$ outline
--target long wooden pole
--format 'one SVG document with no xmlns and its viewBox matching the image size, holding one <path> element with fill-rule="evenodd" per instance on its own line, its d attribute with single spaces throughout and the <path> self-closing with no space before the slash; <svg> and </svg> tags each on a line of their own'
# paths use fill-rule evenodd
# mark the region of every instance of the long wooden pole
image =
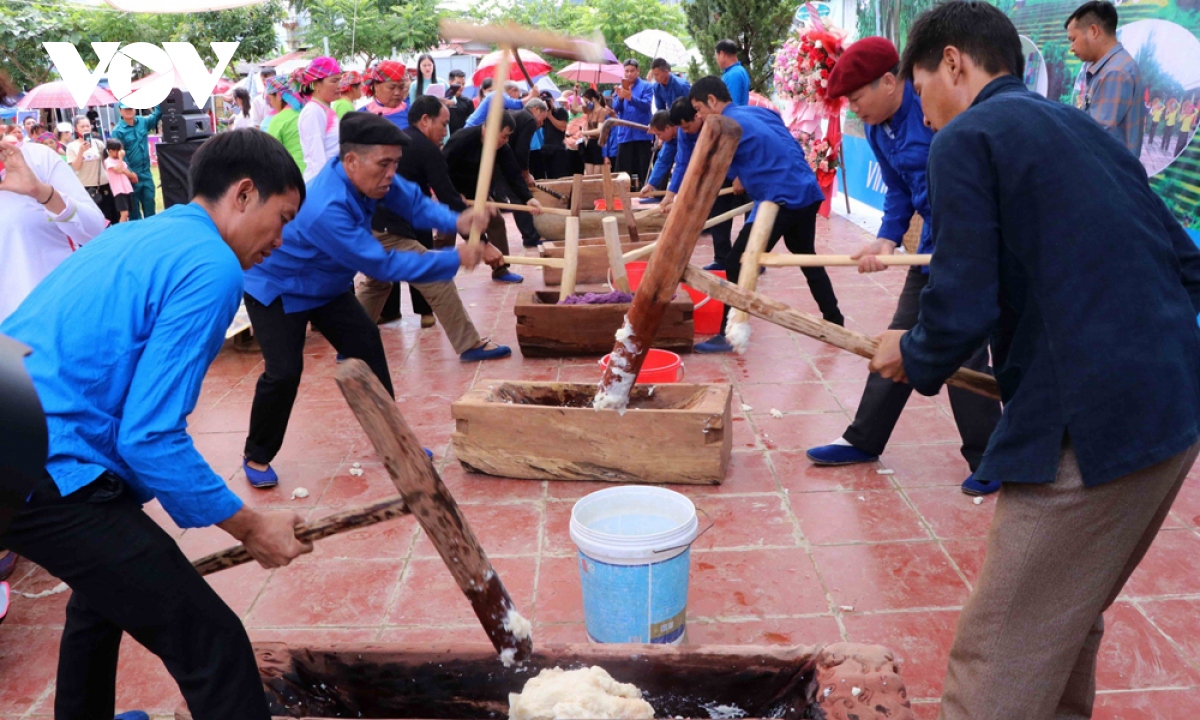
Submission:
<svg viewBox="0 0 1200 720">
<path fill-rule="evenodd" d="M 534 209 L 527 205 L 499 202 L 488 201 L 486 205 L 489 208 L 494 208 L 498 210 L 507 210 L 517 212 L 533 213 Z M 566 209 L 558 208 L 550 208 L 544 207 L 540 210 L 543 214 L 563 216 L 566 217 L 571 216 L 571 211 Z M 470 206 L 475 206 L 475 201 L 469 199 L 464 202 Z"/>
<path fill-rule="evenodd" d="M 602 227 L 610 266 L 613 289 L 627 293 L 631 292 L 630 284 L 627 275 L 624 258 L 621 251 L 621 242 L 616 217 L 609 216 L 602 219 Z"/>
<path fill-rule="evenodd" d="M 736 122 L 723 116 L 711 115 L 705 119 L 696 147 L 679 192 L 658 240 L 656 249 L 626 317 L 624 326 L 618 331 L 616 343 L 593 403 L 595 409 L 614 409 L 624 413 L 632 386 L 657 333 L 667 306 L 674 295 L 699 238 L 703 225 L 726 175 L 742 135 L 742 129 Z"/>
<path fill-rule="evenodd" d="M 504 256 L 504 263 L 512 265 L 518 265 L 537 266 L 561 269 L 565 267 L 565 260 L 562 258 L 540 257 L 532 256 Z"/>
<path fill-rule="evenodd" d="M 740 215 L 747 213 L 753 209 L 755 203 L 748 203 L 734 209 L 705 221 L 703 228 L 705 230 L 732 219 Z M 632 262 L 650 256 L 659 242 L 657 241 L 643 247 L 625 253 L 623 257 L 626 262 Z M 652 210 L 648 212 L 657 212 L 657 210 Z"/>
<path fill-rule="evenodd" d="M 508 593 L 467 521 L 391 397 L 365 361 L 351 358 L 338 366 L 335 378 L 353 412 L 365 431 L 408 507 L 419 522 L 473 608 L 484 629 L 503 660 L 522 662 L 532 655 L 532 640 Z"/>
<path fill-rule="evenodd" d="M 628 183 L 620 182 L 617 185 L 619 200 L 622 206 L 624 216 L 630 241 L 634 243 L 639 242 L 638 228 L 633 209 L 632 200 Z M 610 207 L 609 211 L 615 209 Z"/>
<path fill-rule="evenodd" d="M 728 305 L 745 311 L 751 315 L 866 358 L 873 358 L 878 346 L 878 340 L 864 334 L 855 332 L 800 311 L 758 293 L 746 290 L 694 266 L 689 266 L 683 274 L 683 280 L 690 286 Z M 1000 400 L 999 388 L 994 377 L 988 374 L 961 368 L 945 384 Z"/>
<path fill-rule="evenodd" d="M 402 498 L 397 498 L 361 507 L 354 508 L 324 517 L 299 529 L 296 533 L 297 540 L 305 541 L 314 541 L 375 524 L 411 513 Z M 193 561 L 193 565 L 201 575 L 207 575 L 247 563 L 253 559 L 243 545 L 237 545 Z"/>
<path fill-rule="evenodd" d="M 786 255 L 772 253 L 761 255 L 760 264 L 767 267 L 820 267 L 857 266 L 859 262 L 848 255 L 830 255 L 826 254 L 804 255 Z M 932 256 L 928 254 L 895 254 L 893 255 L 880 255 L 876 257 L 884 266 L 923 266 L 928 265 Z"/>
<path fill-rule="evenodd" d="M 493 80 L 493 98 L 490 103 L 485 123 L 482 154 L 474 198 L 485 203 L 492 184 L 496 155 L 504 110 L 504 83 L 508 81 L 509 69 L 509 55 L 516 52 L 515 46 L 504 43 L 499 61 L 496 67 Z M 480 228 L 473 224 L 468 241 L 468 248 L 474 250 L 479 244 L 482 232 Z"/>
<path fill-rule="evenodd" d="M 574 294 L 577 278 L 579 251 L 579 240 L 580 230 L 579 219 L 574 217 L 568 217 L 565 222 L 563 270 L 560 288 L 560 302 Z"/>
</svg>

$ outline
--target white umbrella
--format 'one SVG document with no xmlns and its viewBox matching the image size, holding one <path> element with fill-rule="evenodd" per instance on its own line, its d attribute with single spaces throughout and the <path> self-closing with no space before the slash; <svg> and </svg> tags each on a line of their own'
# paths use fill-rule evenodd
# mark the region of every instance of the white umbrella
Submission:
<svg viewBox="0 0 1200 720">
<path fill-rule="evenodd" d="M 673 64 L 684 62 L 687 55 L 687 51 L 682 41 L 667 32 L 655 29 L 641 31 L 623 41 L 625 45 L 635 51 L 651 58 L 661 57 Z"/>
</svg>

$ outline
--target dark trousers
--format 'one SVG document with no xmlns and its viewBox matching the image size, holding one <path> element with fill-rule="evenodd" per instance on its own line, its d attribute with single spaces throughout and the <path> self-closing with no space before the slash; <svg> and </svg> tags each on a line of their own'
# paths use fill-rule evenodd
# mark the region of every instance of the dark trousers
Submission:
<svg viewBox="0 0 1200 720">
<path fill-rule="evenodd" d="M 794 254 L 814 254 L 816 216 L 820 206 L 819 202 L 800 209 L 780 208 L 765 250 L 770 252 L 782 237 L 788 250 Z M 802 270 L 814 298 L 825 320 L 844 326 L 844 318 L 838 307 L 838 302 L 828 275 L 823 267 L 806 268 Z M 723 261 L 729 281 L 736 283 L 740 275 L 742 257 L 747 247 L 754 223 L 745 223 L 732 248 Z M 724 334 L 730 308 L 726 305 L 720 333 Z"/>
<path fill-rule="evenodd" d="M 619 144 L 616 166 L 617 172 L 627 172 L 633 178 L 639 178 L 633 185 L 640 188 L 642 180 L 648 177 L 653 149 L 652 141 L 646 140 L 644 141 L 630 141 Z"/>
<path fill-rule="evenodd" d="M 1148 134 L 1146 140 L 1146 145 L 1153 144 L 1159 124 L 1160 123 L 1153 120 L 1148 120 Z"/>
<path fill-rule="evenodd" d="M 49 476 L 42 478 L 29 501 L 0 538 L 2 542 L 71 586 L 59 655 L 54 713 L 56 720 L 112 720 L 115 710 L 115 686 L 120 642 L 125 632 L 160 658 L 180 689 L 196 720 L 269 720 L 269 714 L 255 656 L 242 622 L 191 565 L 174 540 L 146 514 L 117 477 L 105 473 L 97 481 L 63 498 Z"/>
<path fill-rule="evenodd" d="M 394 398 L 394 392 L 379 330 L 358 301 L 353 291 L 348 290 L 324 305 L 307 311 L 286 313 L 281 298 L 265 306 L 249 295 L 245 295 L 245 305 L 264 358 L 265 368 L 257 383 L 251 414 L 249 431 L 244 450 L 246 458 L 257 463 L 271 463 L 282 445 L 302 374 L 307 328 L 309 321 L 343 357 L 364 360 Z"/>
<path fill-rule="evenodd" d="M 853 422 L 844 435 L 844 439 L 859 450 L 875 455 L 881 455 L 913 390 L 911 384 L 894 382 L 872 372 L 869 377 Z M 1000 402 L 959 388 L 949 387 L 948 392 L 953 414 L 963 442 L 961 451 L 972 472 L 977 469 L 992 433 L 1001 416 Z M 918 322 L 920 294 L 927 284 L 929 276 L 918 267 L 913 267 L 908 272 L 889 330 L 911 330 Z M 969 358 L 963 367 L 991 374 L 986 343 Z"/>
<path fill-rule="evenodd" d="M 529 156 L 529 173 L 536 179 L 540 180 L 546 178 L 547 166 L 547 153 L 542 149 L 531 150 Z"/>
<path fill-rule="evenodd" d="M 731 219 L 713 227 L 706 231 L 712 238 L 714 250 L 714 262 L 723 264 L 732 249 L 732 230 L 733 220 Z M 711 218 L 732 210 L 745 202 L 746 196 L 724 195 L 716 198 L 709 216 Z M 722 187 L 732 187 L 732 181 L 727 179 Z M 729 278 L 735 283 L 737 278 Z"/>
<path fill-rule="evenodd" d="M 572 175 L 572 156 L 579 153 L 573 153 L 564 146 L 560 146 L 544 147 L 542 152 L 545 159 L 545 179 L 552 179 L 566 178 Z"/>
<path fill-rule="evenodd" d="M 522 237 L 523 245 L 532 247 L 542 240 L 541 236 L 536 227 L 532 214 L 525 212 L 514 212 L 512 215 Z M 493 188 L 493 196 L 499 201 L 523 205 L 524 202 L 505 181 L 497 181 Z M 503 253 L 508 254 L 507 249 L 497 246 Z"/>
<path fill-rule="evenodd" d="M 133 185 L 133 192 L 130 198 L 129 219 L 133 220 L 152 217 L 156 214 L 156 206 L 155 187 L 152 176 L 148 174 L 142 176 L 139 172 L 139 182 Z"/>
<path fill-rule="evenodd" d="M 432 308 L 426 299 L 417 288 L 410 283 L 409 285 L 410 295 L 414 313 L 423 316 L 433 315 Z M 417 230 L 415 239 L 424 247 L 428 249 L 433 249 L 434 244 L 433 233 L 429 230 Z"/>
</svg>

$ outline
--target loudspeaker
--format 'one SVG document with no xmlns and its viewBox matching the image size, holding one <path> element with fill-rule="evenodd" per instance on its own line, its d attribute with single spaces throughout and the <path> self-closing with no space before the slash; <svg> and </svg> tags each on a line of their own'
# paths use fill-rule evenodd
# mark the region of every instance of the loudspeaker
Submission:
<svg viewBox="0 0 1200 720">
<path fill-rule="evenodd" d="M 192 158 L 196 151 L 203 143 L 205 139 L 194 139 L 179 143 L 160 143 L 155 147 L 160 175 L 162 197 L 166 208 L 179 204 L 185 204 L 190 201 L 191 191 L 188 176 Z"/>
<path fill-rule="evenodd" d="M 197 114 L 175 115 L 162 115 L 162 142 L 170 144 L 179 143 L 196 138 L 203 139 L 213 135 L 210 115 L 202 113 Z"/>
<path fill-rule="evenodd" d="M 176 115 L 188 115 L 201 113 L 205 112 L 205 108 L 200 107 L 196 105 L 191 94 L 185 92 L 179 88 L 173 88 L 160 106 L 164 115 L 164 119 L 169 116 Z M 208 103 L 204 106 L 207 107 Z"/>
</svg>

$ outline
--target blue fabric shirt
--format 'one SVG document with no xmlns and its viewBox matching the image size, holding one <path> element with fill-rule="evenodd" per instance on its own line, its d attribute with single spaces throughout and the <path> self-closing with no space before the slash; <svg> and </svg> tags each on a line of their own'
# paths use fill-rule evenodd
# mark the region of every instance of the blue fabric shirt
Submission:
<svg viewBox="0 0 1200 720">
<path fill-rule="evenodd" d="M 663 185 L 675 162 L 679 140 L 679 135 L 683 134 L 683 130 L 677 130 L 676 138 L 663 144 L 658 153 L 649 178 L 646 183 L 658 189 L 664 189 Z"/>
<path fill-rule="evenodd" d="M 544 145 L 544 135 L 543 128 L 538 128 L 538 130 L 534 133 L 530 143 L 530 152 L 543 149 Z"/>
<path fill-rule="evenodd" d="M 788 130 L 779 114 L 765 108 L 728 104 L 722 114 L 738 123 L 742 129 L 742 134 L 730 168 L 729 177 L 739 179 L 748 196 L 756 202 L 771 201 L 783 208 L 800 209 L 824 201 L 824 196 L 800 145 Z M 753 222 L 757 212 L 756 207 L 746 222 Z"/>
<path fill-rule="evenodd" d="M 504 105 L 506 110 L 521 110 L 524 106 L 522 100 L 511 98 L 501 90 L 489 94 L 483 98 L 476 110 L 469 116 L 464 127 L 472 127 L 484 124 L 492 98 L 499 94 L 503 96 L 504 100 Z"/>
<path fill-rule="evenodd" d="M 926 175 L 930 143 L 933 139 L 933 131 L 925 125 L 920 100 L 910 83 L 905 83 L 902 105 L 890 120 L 879 125 L 865 125 L 866 137 L 879 164 L 882 177 L 888 188 L 885 196 L 883 221 L 878 236 L 900 245 L 910 226 L 913 213 L 918 213 L 925 221 L 918 248 L 918 253 L 932 253 L 934 248 Z"/>
<path fill-rule="evenodd" d="M 631 93 L 631 99 L 627 101 L 618 97 L 614 94 L 613 108 L 619 118 L 631 122 L 648 125 L 652 115 L 652 105 L 655 85 L 638 78 L 630 89 Z M 614 132 L 618 135 L 617 144 L 642 141 L 652 141 L 654 137 L 647 132 L 635 128 L 623 127 L 617 127 Z"/>
<path fill-rule="evenodd" d="M 1094 486 L 1145 468 L 1186 450 L 1200 435 L 1200 251 L 1149 184 L 1144 167 L 1125 146 L 1083 112 L 1029 91 L 1019 77 L 1005 76 L 984 87 L 970 108 L 937 132 L 930 151 L 928 180 L 936 246 L 928 285 L 921 294 L 919 323 L 900 341 L 904 368 L 911 386 L 924 395 L 935 395 L 942 383 L 989 337 L 1004 408 L 975 477 L 982 482 L 1053 483 L 1064 439 L 1069 435 L 1086 486 Z"/>
<path fill-rule="evenodd" d="M 456 251 L 438 251 L 421 254 L 385 250 L 371 232 L 371 222 L 377 206 L 382 205 L 404 218 L 417 230 L 435 229 L 449 233 L 456 232 L 457 213 L 425 196 L 418 185 L 396 176 L 387 195 L 379 201 L 364 196 L 351 184 L 339 159 L 333 159 L 307 185 L 307 198 L 296 218 L 285 227 L 282 244 L 264 262 L 245 272 L 245 292 L 267 306 L 282 296 L 285 313 L 299 312 L 321 306 L 347 291 L 358 272 L 383 281 L 431 282 L 451 280 L 461 265 Z"/>
<path fill-rule="evenodd" d="M 739 61 L 723 70 L 722 79 L 730 92 L 734 105 L 745 106 L 749 105 L 750 85 L 750 77 L 744 66 Z"/>
<path fill-rule="evenodd" d="M 226 520 L 242 507 L 242 502 L 200 456 L 187 432 L 187 418 L 195 408 L 206 372 L 225 340 L 225 333 L 238 308 L 242 291 L 242 270 L 238 259 L 220 235 L 206 211 L 194 204 L 175 206 L 149 219 L 114 226 L 76 252 L 45 278 L 1 326 L 0 331 L 33 348 L 26 362 L 46 414 L 49 437 L 47 469 L 63 497 L 86 486 L 108 471 L 122 478 L 139 502 L 157 498 L 179 527 L 202 527 Z"/>
<path fill-rule="evenodd" d="M 603 149 L 603 157 L 615 159 L 618 153 L 618 142 L 619 136 L 618 132 L 610 132 L 608 139 Z"/>
<path fill-rule="evenodd" d="M 152 179 L 148 137 L 151 133 L 155 132 L 162 116 L 162 110 L 160 106 L 147 116 L 136 116 L 133 125 L 129 125 L 122 119 L 118 120 L 111 133 L 112 137 L 121 141 L 126 152 L 125 161 L 131 171 L 137 174 L 140 179 Z"/>
<path fill-rule="evenodd" d="M 676 99 L 687 96 L 690 90 L 691 85 L 671 72 L 667 85 L 653 82 L 653 96 L 657 110 L 669 110 L 671 105 Z"/>
<path fill-rule="evenodd" d="M 698 138 L 698 134 L 686 133 L 681 127 L 677 132 L 676 141 L 677 145 L 673 171 L 667 190 L 677 194 L 691 159 L 690 158 Z"/>
</svg>

